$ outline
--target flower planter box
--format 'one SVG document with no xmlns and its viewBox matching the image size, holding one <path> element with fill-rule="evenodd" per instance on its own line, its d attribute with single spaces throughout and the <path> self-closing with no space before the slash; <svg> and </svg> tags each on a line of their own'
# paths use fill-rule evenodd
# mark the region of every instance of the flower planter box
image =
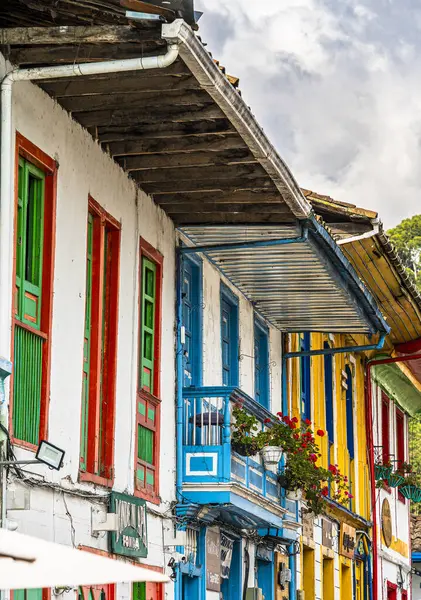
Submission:
<svg viewBox="0 0 421 600">
<path fill-rule="evenodd" d="M 414 502 L 421 502 L 421 490 L 418 486 L 412 485 L 400 485 L 399 490 L 405 498 Z"/>
<path fill-rule="evenodd" d="M 392 473 L 387 479 L 388 484 L 391 488 L 395 488 L 401 485 L 405 482 L 405 477 L 397 473 Z"/>
<path fill-rule="evenodd" d="M 388 479 L 391 474 L 392 474 L 393 468 L 392 466 L 380 465 L 375 465 L 375 479 L 378 480 L 383 480 Z"/>
</svg>

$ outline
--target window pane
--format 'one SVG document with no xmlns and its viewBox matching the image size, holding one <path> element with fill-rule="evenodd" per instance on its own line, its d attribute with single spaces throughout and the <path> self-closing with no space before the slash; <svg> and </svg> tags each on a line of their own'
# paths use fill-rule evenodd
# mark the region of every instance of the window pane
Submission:
<svg viewBox="0 0 421 600">
<path fill-rule="evenodd" d="M 28 180 L 27 210 L 26 223 L 26 237 L 25 260 L 25 280 L 39 287 L 41 283 L 42 240 L 43 196 L 43 182 L 29 173 Z"/>
<path fill-rule="evenodd" d="M 154 432 L 146 428 L 141 425 L 138 425 L 138 458 L 150 464 L 154 464 L 154 452 L 153 454 L 154 446 Z"/>
</svg>

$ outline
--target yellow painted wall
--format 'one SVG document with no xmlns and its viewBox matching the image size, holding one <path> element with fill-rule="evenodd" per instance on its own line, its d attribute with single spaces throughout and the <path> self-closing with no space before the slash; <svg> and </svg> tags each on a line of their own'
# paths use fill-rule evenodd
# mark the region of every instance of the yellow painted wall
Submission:
<svg viewBox="0 0 421 600">
<path fill-rule="evenodd" d="M 302 571 L 301 575 L 302 579 L 302 588 L 305 593 L 305 600 L 315 600 L 315 551 L 312 549 L 303 546 L 302 559 Z"/>
<path fill-rule="evenodd" d="M 340 569 L 340 600 L 352 600 L 353 596 L 352 573 L 352 567 L 349 560 L 349 565 L 341 560 Z"/>
<path fill-rule="evenodd" d="M 334 600 L 335 593 L 334 580 L 334 560 L 330 558 L 325 558 L 324 556 L 322 563 L 322 586 L 323 594 L 322 596 L 323 600 Z"/>
<path fill-rule="evenodd" d="M 334 382 L 334 401 L 336 417 L 335 426 L 334 463 L 338 465 L 342 473 L 346 475 L 354 481 L 352 492 L 355 497 L 352 502 L 351 510 L 368 520 L 370 519 L 370 506 L 369 473 L 367 459 L 365 420 L 364 373 L 363 355 L 354 355 L 355 362 L 351 361 L 348 354 L 333 355 Z M 314 429 L 326 429 L 324 378 L 324 356 L 313 356 L 311 360 L 311 380 L 312 418 Z M 351 466 L 346 445 L 346 390 L 342 385 L 343 375 L 346 365 L 350 367 L 353 377 L 353 383 L 354 405 L 357 417 L 354 423 L 354 442 L 356 459 Z M 300 398 L 300 359 L 293 359 L 288 362 L 288 372 L 290 385 L 289 396 L 292 402 L 292 415 L 300 418 L 301 413 Z M 341 347 L 349 345 L 349 339 L 344 335 L 335 335 L 332 342 L 326 334 L 315 333 L 311 334 L 311 349 L 321 349 L 326 340 L 333 347 Z M 323 467 L 328 467 L 327 436 L 319 439 L 322 456 L 320 463 Z M 299 351 L 299 334 L 290 335 L 289 346 L 291 351 Z"/>
</svg>

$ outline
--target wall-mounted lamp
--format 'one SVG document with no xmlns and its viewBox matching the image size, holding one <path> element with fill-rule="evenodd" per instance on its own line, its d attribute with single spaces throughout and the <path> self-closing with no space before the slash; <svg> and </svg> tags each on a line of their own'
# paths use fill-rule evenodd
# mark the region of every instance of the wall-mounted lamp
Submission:
<svg viewBox="0 0 421 600">
<path fill-rule="evenodd" d="M 44 463 L 51 469 L 58 470 L 62 467 L 65 453 L 65 451 L 50 443 L 45 440 L 42 440 L 38 447 L 35 460 L 12 460 L 0 461 L 0 466 L 10 466 L 22 464 L 23 465 Z"/>
</svg>

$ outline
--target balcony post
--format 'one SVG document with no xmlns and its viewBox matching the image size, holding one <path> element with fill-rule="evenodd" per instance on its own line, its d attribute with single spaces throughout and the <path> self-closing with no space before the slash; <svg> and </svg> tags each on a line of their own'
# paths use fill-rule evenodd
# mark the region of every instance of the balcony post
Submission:
<svg viewBox="0 0 421 600">
<path fill-rule="evenodd" d="M 223 478 L 225 481 L 229 481 L 231 477 L 231 425 L 230 421 L 231 417 L 230 402 L 230 395 L 225 395 L 224 397 L 223 430 L 222 434 L 223 456 Z"/>
</svg>

